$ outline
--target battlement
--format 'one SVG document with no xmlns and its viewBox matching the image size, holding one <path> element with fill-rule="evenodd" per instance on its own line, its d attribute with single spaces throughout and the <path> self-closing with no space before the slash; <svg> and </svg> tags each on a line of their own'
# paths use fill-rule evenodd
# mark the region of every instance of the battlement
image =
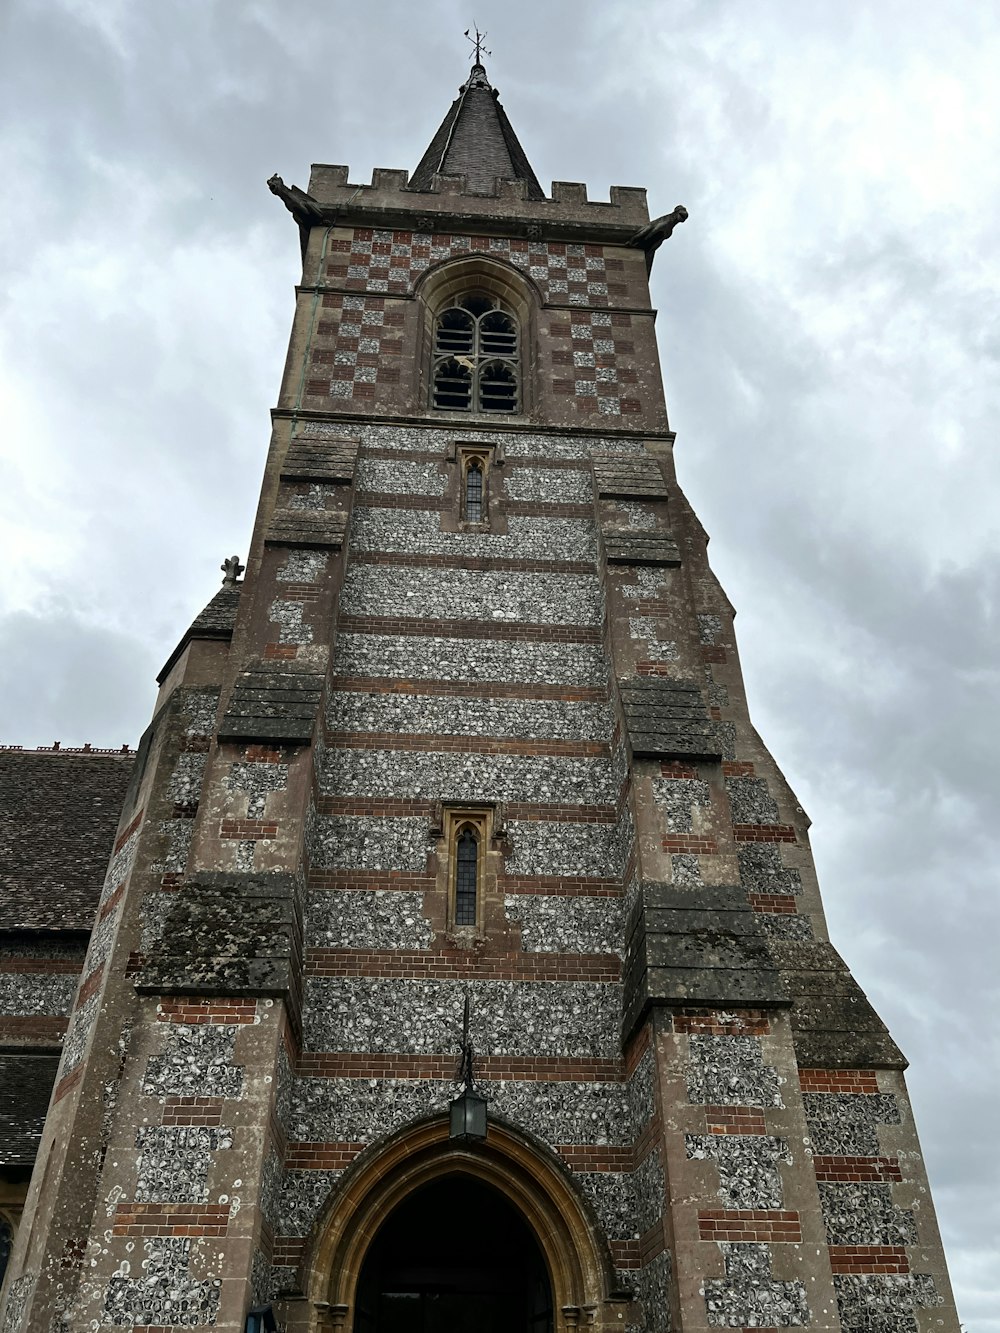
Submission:
<svg viewBox="0 0 1000 1333">
<path fill-rule="evenodd" d="M 348 166 L 316 164 L 312 166 L 308 193 L 322 205 L 345 216 L 370 218 L 399 213 L 426 217 L 431 220 L 459 215 L 468 220 L 519 222 L 547 229 L 562 226 L 613 231 L 624 237 L 630 235 L 650 221 L 644 187 L 611 186 L 608 201 L 591 201 L 585 183 L 553 181 L 550 198 L 530 198 L 526 180 L 495 179 L 492 193 L 471 192 L 464 175 L 435 174 L 431 188 L 422 191 L 409 188 L 409 171 L 375 167 L 369 185 L 350 182 Z"/>
</svg>

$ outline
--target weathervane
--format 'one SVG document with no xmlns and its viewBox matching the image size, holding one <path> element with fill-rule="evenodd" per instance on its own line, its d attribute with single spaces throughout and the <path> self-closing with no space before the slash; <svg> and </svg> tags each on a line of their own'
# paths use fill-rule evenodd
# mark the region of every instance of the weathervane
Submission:
<svg viewBox="0 0 1000 1333">
<path fill-rule="evenodd" d="M 484 41 L 486 33 L 480 33 L 478 26 L 474 24 L 472 28 L 465 30 L 465 36 L 475 48 L 475 64 L 480 65 L 482 56 L 492 56 L 493 52 L 485 48 Z M 476 33 L 474 37 L 470 35 L 472 32 Z"/>
</svg>

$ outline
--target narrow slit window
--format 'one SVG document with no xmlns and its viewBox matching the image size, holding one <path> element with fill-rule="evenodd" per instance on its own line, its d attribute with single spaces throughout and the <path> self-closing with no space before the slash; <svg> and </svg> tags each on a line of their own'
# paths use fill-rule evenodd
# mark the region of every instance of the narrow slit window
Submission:
<svg viewBox="0 0 1000 1333">
<path fill-rule="evenodd" d="M 468 467 L 466 473 L 465 515 L 467 522 L 480 523 L 483 518 L 483 503 L 484 489 L 483 470 L 480 464 L 473 462 Z"/>
<path fill-rule="evenodd" d="M 486 293 L 471 293 L 440 314 L 435 324 L 432 404 L 438 410 L 492 413 L 509 413 L 520 411 L 519 328 L 515 318 Z"/>
<path fill-rule="evenodd" d="M 478 839 L 474 831 L 467 826 L 458 838 L 456 848 L 455 909 L 455 925 L 475 925 L 477 921 L 478 845 Z"/>
</svg>

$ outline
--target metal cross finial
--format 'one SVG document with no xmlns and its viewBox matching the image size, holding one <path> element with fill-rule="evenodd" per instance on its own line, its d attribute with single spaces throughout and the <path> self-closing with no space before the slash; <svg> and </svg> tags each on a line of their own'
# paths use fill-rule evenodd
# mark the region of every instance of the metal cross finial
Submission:
<svg viewBox="0 0 1000 1333">
<path fill-rule="evenodd" d="M 480 33 L 478 26 L 474 24 L 472 28 L 465 31 L 465 36 L 475 48 L 475 65 L 481 65 L 481 56 L 492 56 L 492 51 L 485 48 L 484 41 L 486 33 Z M 475 33 L 474 37 L 469 34 Z"/>
</svg>

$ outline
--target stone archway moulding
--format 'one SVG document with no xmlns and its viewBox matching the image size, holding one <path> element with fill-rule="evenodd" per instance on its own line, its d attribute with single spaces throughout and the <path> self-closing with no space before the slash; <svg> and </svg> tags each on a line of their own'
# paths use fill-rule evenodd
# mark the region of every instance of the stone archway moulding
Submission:
<svg viewBox="0 0 1000 1333">
<path fill-rule="evenodd" d="M 613 1270 L 608 1248 L 558 1161 L 507 1126 L 491 1122 L 485 1142 L 468 1146 L 450 1141 L 447 1118 L 435 1118 L 398 1133 L 377 1151 L 362 1158 L 340 1184 L 325 1216 L 318 1222 L 306 1261 L 305 1300 L 287 1305 L 287 1333 L 351 1333 L 356 1289 L 367 1250 L 384 1220 L 413 1190 L 449 1174 L 464 1173 L 496 1189 L 521 1213 L 545 1257 L 551 1280 L 557 1333 L 583 1326 L 607 1330 L 624 1327 L 622 1298 L 612 1296 Z"/>
</svg>

